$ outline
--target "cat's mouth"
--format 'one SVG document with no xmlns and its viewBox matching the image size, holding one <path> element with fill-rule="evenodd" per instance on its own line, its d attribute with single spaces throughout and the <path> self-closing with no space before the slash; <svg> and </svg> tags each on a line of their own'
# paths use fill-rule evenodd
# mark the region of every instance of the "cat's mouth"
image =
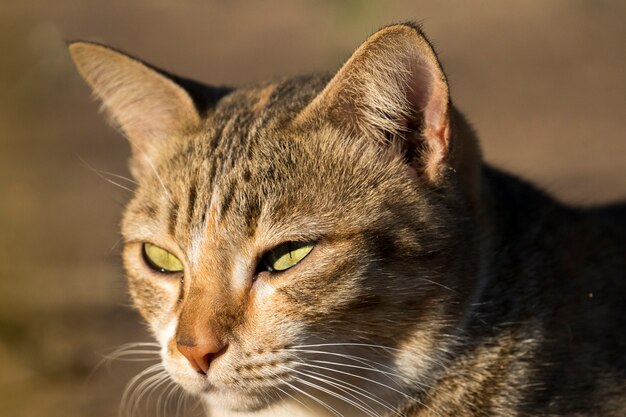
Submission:
<svg viewBox="0 0 626 417">
<path fill-rule="evenodd" d="M 268 407 L 282 399 L 280 383 L 269 378 L 249 378 L 239 375 L 217 375 L 209 373 L 209 375 L 193 374 L 186 372 L 172 372 L 171 374 L 174 380 L 184 389 L 201 400 L 212 408 L 236 411 L 257 411 Z"/>
<path fill-rule="evenodd" d="M 294 373 L 293 354 L 284 350 L 267 348 L 262 351 L 246 349 L 242 349 L 235 345 L 231 345 L 230 349 L 223 355 L 213 360 L 206 372 L 201 372 L 194 368 L 187 359 L 172 349 L 163 349 L 161 353 L 163 365 L 173 380 L 186 391 L 201 400 L 211 409 L 215 409 L 251 412 L 269 407 L 291 397 L 287 393 L 293 382 Z"/>
</svg>

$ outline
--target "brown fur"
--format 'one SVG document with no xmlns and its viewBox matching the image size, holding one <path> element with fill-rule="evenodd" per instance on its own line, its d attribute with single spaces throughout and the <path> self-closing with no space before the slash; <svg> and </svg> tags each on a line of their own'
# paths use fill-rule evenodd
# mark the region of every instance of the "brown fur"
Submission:
<svg viewBox="0 0 626 417">
<path fill-rule="evenodd" d="M 126 210 L 122 229 L 125 240 L 124 258 L 133 300 L 162 345 L 163 363 L 176 381 L 205 400 L 214 415 L 230 415 L 231 410 L 258 415 L 361 415 L 450 416 L 626 416 L 626 347 L 624 295 L 626 291 L 626 208 L 618 206 L 585 210 L 562 205 L 531 186 L 482 163 L 475 133 L 450 101 L 446 77 L 428 41 L 416 26 L 408 24 L 386 27 L 368 39 L 334 77 L 316 76 L 270 82 L 238 89 L 213 89 L 154 69 L 130 57 L 98 45 L 78 42 L 69 46 L 79 70 L 135 147 L 133 172 L 140 184 Z M 267 251 L 286 241 L 316 241 L 315 249 L 299 264 L 283 273 L 257 272 L 258 259 Z M 196 374 L 176 347 L 176 342 L 192 345 L 205 337 L 221 340 L 227 348 L 212 364 L 206 376 Z M 153 243 L 175 254 L 184 264 L 183 274 L 163 275 L 148 268 L 140 255 L 143 242 Z"/>
</svg>

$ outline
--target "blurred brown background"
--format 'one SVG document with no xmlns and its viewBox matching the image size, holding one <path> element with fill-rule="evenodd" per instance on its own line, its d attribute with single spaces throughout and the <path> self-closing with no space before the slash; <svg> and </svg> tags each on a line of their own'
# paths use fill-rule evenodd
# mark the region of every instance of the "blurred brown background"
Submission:
<svg viewBox="0 0 626 417">
<path fill-rule="evenodd" d="M 0 416 L 115 416 L 123 388 L 131 376 L 150 363 L 118 362 L 91 372 L 103 355 L 119 344 L 149 339 L 137 315 L 130 309 L 119 259 L 118 218 L 129 193 L 104 181 L 85 165 L 127 176 L 128 149 L 124 139 L 106 126 L 89 91 L 72 67 L 63 41 L 79 38 L 107 42 L 172 71 L 210 83 L 239 84 L 272 76 L 335 69 L 367 35 L 387 22 L 420 20 L 438 49 L 450 79 L 453 97 L 479 130 L 487 160 L 534 181 L 566 201 L 585 204 L 599 203 L 626 197 L 626 2 L 597 0 L 475 1 L 336 1 L 272 0 L 261 2 L 202 0 L 107 0 L 75 2 L 68 0 L 0 0 Z"/>
</svg>

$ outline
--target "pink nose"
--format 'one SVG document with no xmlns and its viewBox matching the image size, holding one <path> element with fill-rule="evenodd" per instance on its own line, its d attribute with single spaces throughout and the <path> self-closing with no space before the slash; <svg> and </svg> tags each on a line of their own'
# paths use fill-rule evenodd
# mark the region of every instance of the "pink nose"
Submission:
<svg viewBox="0 0 626 417">
<path fill-rule="evenodd" d="M 218 339 L 213 337 L 206 337 L 200 340 L 195 340 L 183 338 L 178 338 L 176 342 L 177 348 L 182 355 L 188 360 L 191 365 L 197 372 L 205 374 L 208 372 L 211 362 L 225 351 L 226 345 Z"/>
</svg>

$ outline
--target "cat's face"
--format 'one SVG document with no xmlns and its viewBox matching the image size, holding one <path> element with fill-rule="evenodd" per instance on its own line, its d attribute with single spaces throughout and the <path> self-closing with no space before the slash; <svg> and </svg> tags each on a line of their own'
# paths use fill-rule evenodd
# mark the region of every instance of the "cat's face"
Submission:
<svg viewBox="0 0 626 417">
<path fill-rule="evenodd" d="M 452 164 L 448 149 L 450 126 L 447 92 L 437 92 L 441 86 L 424 78 L 439 68 L 434 63 L 415 78 L 426 85 L 421 93 L 414 87 L 400 98 L 422 108 L 412 116 L 403 109 L 384 126 L 384 111 L 358 117 L 367 98 L 356 94 L 364 58 L 375 59 L 384 44 L 401 36 L 423 49 L 428 47 L 416 30 L 402 26 L 386 30 L 389 38 L 379 45 L 375 35 L 325 88 L 323 78 L 305 78 L 222 93 L 203 114 L 180 108 L 191 105 L 176 98 L 177 115 L 161 114 L 161 119 L 186 120 L 162 135 L 165 139 L 148 139 L 161 127 L 145 126 L 152 119 L 124 121 L 132 111 L 127 103 L 115 104 L 97 86 L 104 76 L 86 77 L 107 106 L 124 108 L 124 114 L 112 114 L 137 148 L 132 167 L 139 184 L 123 220 L 124 260 L 134 301 L 160 343 L 163 364 L 176 382 L 218 408 L 253 411 L 287 399 L 315 404 L 312 398 L 344 396 L 343 404 L 358 410 L 385 408 L 388 400 L 402 398 L 413 387 L 428 383 L 429 376 L 445 359 L 444 351 L 451 345 L 471 292 L 476 267 L 469 226 L 458 212 L 468 209 L 466 199 L 442 161 Z M 167 84 L 169 100 L 181 92 Z M 169 111 L 165 105 L 154 111 Z"/>
<path fill-rule="evenodd" d="M 441 281 L 437 265 L 444 225 L 439 220 L 445 207 L 430 201 L 398 156 L 366 141 L 352 141 L 332 129 L 295 133 L 282 130 L 257 131 L 246 146 L 230 121 L 223 126 L 211 127 L 196 136 L 183 138 L 155 163 L 155 171 L 146 175 L 126 213 L 123 230 L 126 241 L 124 255 L 133 297 L 162 345 L 165 365 L 179 383 L 194 392 L 214 392 L 218 402 L 238 407 L 266 401 L 279 393 L 270 389 L 289 379 L 290 370 L 320 371 L 297 365 L 297 361 L 315 359 L 341 363 L 341 358 L 298 352 L 298 346 L 343 343 L 365 343 L 401 349 L 403 336 L 412 331 L 424 331 L 425 355 L 431 356 L 434 319 L 445 309 L 447 294 L 429 281 Z M 196 372 L 175 345 L 178 338 L 201 338 L 196 332 L 209 331 L 227 347 L 211 363 L 206 376 Z M 268 271 L 263 259 L 267 252 L 289 242 L 312 242 L 313 248 L 297 265 L 283 271 Z M 143 247 L 145 241 L 164 248 L 182 261 L 183 272 L 159 273 L 146 262 Z M 391 365 L 392 355 L 382 349 L 355 349 L 349 346 L 308 347 L 310 351 L 351 352 Z"/>
</svg>

